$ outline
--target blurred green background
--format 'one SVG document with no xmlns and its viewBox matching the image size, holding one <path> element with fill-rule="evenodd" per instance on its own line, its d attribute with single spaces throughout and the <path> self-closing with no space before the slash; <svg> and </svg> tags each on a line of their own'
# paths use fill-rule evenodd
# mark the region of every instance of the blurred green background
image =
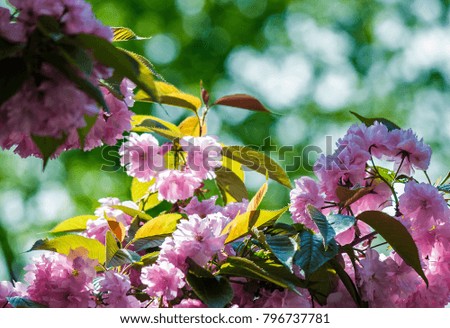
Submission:
<svg viewBox="0 0 450 328">
<path fill-rule="evenodd" d="M 214 99 L 226 94 L 244 92 L 256 96 L 277 115 L 270 115 L 223 107 L 214 109 L 208 117 L 208 130 L 227 144 L 262 146 L 262 150 L 269 150 L 265 137 L 272 136 L 272 144 L 293 146 L 294 151 L 284 151 L 284 158 L 272 153 L 282 166 L 290 166 L 307 145 L 317 146 L 325 152 L 326 136 L 331 136 L 334 143 L 356 119 L 348 111 L 355 111 L 366 116 L 384 116 L 404 127 L 412 127 L 434 150 L 430 172 L 432 180 L 446 174 L 449 168 L 450 104 L 449 82 L 450 72 L 450 0 L 297 0 L 100 0 L 91 0 L 92 6 L 98 18 L 108 25 L 130 27 L 141 36 L 153 36 L 151 40 L 129 42 L 126 47 L 148 57 L 164 77 L 184 91 L 198 95 L 200 79 Z M 122 172 L 102 172 L 102 148 L 88 153 L 72 151 L 49 163 L 46 170 L 42 173 L 42 161 L 32 158 L 22 159 L 10 151 L 0 151 L 0 281 L 23 275 L 22 268 L 30 254 L 24 252 L 58 221 L 76 215 L 91 213 L 97 205 L 97 199 L 113 195 L 123 200 L 129 199 L 129 178 Z M 185 109 L 147 105 L 135 106 L 135 113 L 150 113 L 178 124 L 188 113 Z M 271 182 L 272 196 L 263 204 L 269 208 L 285 206 L 290 191 Z M 289 173 L 292 179 L 311 172 L 309 166 L 318 155 L 313 152 Z M 265 177 L 248 173 L 246 183 L 253 192 L 263 183 Z"/>
</svg>

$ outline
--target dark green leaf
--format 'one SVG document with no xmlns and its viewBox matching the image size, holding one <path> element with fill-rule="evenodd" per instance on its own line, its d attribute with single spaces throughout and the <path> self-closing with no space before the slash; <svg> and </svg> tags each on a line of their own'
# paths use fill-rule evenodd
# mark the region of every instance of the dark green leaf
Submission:
<svg viewBox="0 0 450 328">
<path fill-rule="evenodd" d="M 80 128 L 77 130 L 79 138 L 80 145 L 81 149 L 83 149 L 85 145 L 85 141 L 87 136 L 96 122 L 98 118 L 98 116 L 94 116 L 84 115 L 84 117 L 86 124 L 83 128 Z"/>
<path fill-rule="evenodd" d="M 265 155 L 265 154 L 245 146 L 224 146 L 222 150 L 222 155 L 232 159 L 246 166 L 251 169 L 256 171 L 266 176 L 267 174 L 272 179 L 289 188 L 292 187 L 288 176 L 284 170 L 273 160 Z"/>
<path fill-rule="evenodd" d="M 5 40 L 0 37 L 0 60 L 2 60 L 8 57 L 16 57 L 17 53 L 23 49 L 23 45 L 19 44 L 11 43 Z"/>
<path fill-rule="evenodd" d="M 188 271 L 186 275 L 186 280 L 200 300 L 209 307 L 214 308 L 223 308 L 229 303 L 230 303 L 233 297 L 233 291 L 229 282 L 226 278 L 219 276 L 215 276 L 189 258 L 186 260 L 189 265 Z"/>
<path fill-rule="evenodd" d="M 128 78 L 136 84 L 138 88 L 142 89 L 156 99 L 158 99 L 155 89 L 153 75 L 151 74 L 144 68 L 145 66 L 126 53 L 118 49 L 107 40 L 97 36 L 86 34 L 80 34 L 75 37 L 76 41 L 85 48 L 91 50 L 96 60 L 108 67 L 114 68 L 117 74 Z"/>
<path fill-rule="evenodd" d="M 311 274 L 307 275 L 306 280 L 308 289 L 312 297 L 321 305 L 326 305 L 329 294 L 336 290 L 339 282 L 339 278 L 335 271 L 330 267 L 329 263 L 324 264 L 326 265 L 321 266 L 318 270 Z"/>
<path fill-rule="evenodd" d="M 0 105 L 5 102 L 21 89 L 22 86 L 28 78 L 28 75 L 26 63 L 22 58 L 7 58 L 0 61 Z"/>
<path fill-rule="evenodd" d="M 45 308 L 48 306 L 45 306 L 36 302 L 30 300 L 26 298 L 20 297 L 7 297 L 6 299 L 10 305 L 14 308 Z"/>
<path fill-rule="evenodd" d="M 293 259 L 295 254 L 298 249 L 298 245 L 294 239 L 288 236 L 284 235 L 266 235 L 266 242 L 270 248 L 272 252 L 281 263 L 283 264 L 292 272 Z"/>
<path fill-rule="evenodd" d="M 334 269 L 344 285 L 351 296 L 355 303 L 358 307 L 366 307 L 366 306 L 365 302 L 363 302 L 355 285 L 352 279 L 351 278 L 340 264 L 334 259 L 333 259 L 329 261 L 329 265 Z"/>
<path fill-rule="evenodd" d="M 442 185 L 437 187 L 439 191 L 445 192 L 446 193 L 450 193 L 450 184 L 444 184 L 446 185 Z"/>
<path fill-rule="evenodd" d="M 155 248 L 161 246 L 164 241 L 164 238 L 156 238 L 158 239 L 152 238 L 142 238 L 142 239 L 135 240 L 133 244 L 136 252 L 137 252 L 148 249 Z"/>
<path fill-rule="evenodd" d="M 283 288 L 288 288 L 294 291 L 296 287 L 305 287 L 304 282 L 293 274 L 283 265 L 274 261 L 255 258 L 251 260 L 246 258 L 238 257 L 230 257 L 220 266 L 219 274 L 240 277 L 244 277 L 257 280 L 267 281 Z"/>
<path fill-rule="evenodd" d="M 332 214 L 327 217 L 327 219 L 329 223 L 332 227 L 337 235 L 347 230 L 354 225 L 356 220 L 354 217 L 345 215 L 337 214 Z"/>
<path fill-rule="evenodd" d="M 396 219 L 385 213 L 378 211 L 366 211 L 355 217 L 370 226 L 385 239 L 401 258 L 419 274 L 428 286 L 428 280 L 423 271 L 421 264 L 417 246 L 410 234 L 404 225 Z"/>
<path fill-rule="evenodd" d="M 325 216 L 318 209 L 313 206 L 309 204 L 307 207 L 307 210 L 310 215 L 312 219 L 318 227 L 323 239 L 325 250 L 327 250 L 329 244 L 333 241 L 336 234 L 334 230 L 330 224 Z"/>
<path fill-rule="evenodd" d="M 65 143 L 67 136 L 64 135 L 63 137 L 58 139 L 50 137 L 32 136 L 32 139 L 41 153 L 43 160 L 43 168 L 45 169 L 47 163 L 51 156 L 55 154 L 59 147 Z"/>
<path fill-rule="evenodd" d="M 360 115 L 359 114 L 352 111 L 349 112 L 351 113 L 355 116 L 362 122 L 367 126 L 371 126 L 372 125 L 377 121 L 380 123 L 381 123 L 387 127 L 389 131 L 395 130 L 397 129 L 401 129 L 399 126 L 392 122 L 386 119 L 382 118 L 367 118 Z"/>
<path fill-rule="evenodd" d="M 45 56 L 45 60 L 60 71 L 62 73 L 81 90 L 97 102 L 107 113 L 109 110 L 102 93 L 100 89 L 96 86 L 92 84 L 89 80 L 80 77 L 80 73 L 77 67 L 71 62 L 71 58 L 62 54 L 50 53 Z"/>
<path fill-rule="evenodd" d="M 328 249 L 326 251 L 323 244 L 323 239 L 319 236 L 312 233 L 308 231 L 305 231 L 300 234 L 300 248 L 297 252 L 294 258 L 294 263 L 298 265 L 307 274 L 311 274 L 318 270 L 322 266 L 326 263 L 332 258 L 337 255 L 338 251 L 338 247 L 334 240 L 328 245 Z"/>
<path fill-rule="evenodd" d="M 45 35 L 51 38 L 52 40 L 57 41 L 61 39 L 64 36 L 62 32 L 61 33 L 61 28 L 59 23 L 55 17 L 51 16 L 47 16 L 43 15 L 45 16 L 39 16 L 37 24 L 37 26 L 40 32 Z"/>
</svg>

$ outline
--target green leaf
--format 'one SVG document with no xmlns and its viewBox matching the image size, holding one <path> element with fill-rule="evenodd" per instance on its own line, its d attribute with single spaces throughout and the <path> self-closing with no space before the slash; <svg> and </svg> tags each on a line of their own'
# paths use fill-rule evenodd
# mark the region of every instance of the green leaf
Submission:
<svg viewBox="0 0 450 328">
<path fill-rule="evenodd" d="M 334 269 L 330 267 L 329 263 L 324 264 L 326 265 L 321 266 L 318 270 L 311 274 L 307 275 L 306 280 L 308 289 L 312 297 L 321 305 L 326 305 L 329 294 L 336 290 L 339 282 L 339 278 Z"/>
<path fill-rule="evenodd" d="M 21 58 L 7 58 L 0 61 L 0 106 L 9 99 L 20 90 L 23 85 L 28 78 L 27 63 Z"/>
<path fill-rule="evenodd" d="M 38 17 L 37 27 L 41 33 L 42 32 L 45 35 L 49 37 L 54 41 L 57 41 L 61 39 L 64 35 L 61 31 L 61 27 L 58 21 L 55 17 L 46 15 L 43 15 Z"/>
<path fill-rule="evenodd" d="M 152 38 L 150 37 L 141 37 L 136 35 L 131 29 L 124 27 L 111 27 L 111 28 L 113 32 L 113 41 L 116 42 L 122 41 L 139 40 L 147 40 Z"/>
<path fill-rule="evenodd" d="M 149 266 L 155 263 L 157 260 L 159 256 L 160 252 L 158 251 L 153 251 L 155 252 L 148 253 L 141 257 L 140 261 L 139 261 L 133 264 L 136 266 Z"/>
<path fill-rule="evenodd" d="M 247 190 L 244 183 L 245 176 L 240 163 L 231 159 L 227 157 L 222 157 L 222 166 L 216 172 L 217 177 L 216 181 L 223 198 L 225 204 L 232 202 L 240 202 L 244 199 L 249 199 Z"/>
<path fill-rule="evenodd" d="M 450 184 L 446 184 L 444 185 L 438 186 L 437 188 L 438 190 L 446 193 L 450 193 Z"/>
<path fill-rule="evenodd" d="M 126 214 L 131 216 L 134 217 L 138 217 L 143 220 L 148 221 L 153 219 L 151 216 L 142 211 L 131 208 L 121 205 L 113 205 L 110 207 L 120 210 Z"/>
<path fill-rule="evenodd" d="M 289 178 L 286 172 L 273 160 L 265 155 L 264 153 L 257 151 L 245 146 L 224 146 L 222 149 L 223 156 L 230 158 L 233 160 L 238 162 L 245 166 L 262 174 L 265 176 L 268 175 L 272 179 L 289 188 L 292 188 Z"/>
<path fill-rule="evenodd" d="M 32 136 L 32 139 L 41 153 L 43 160 L 43 168 L 45 169 L 46 166 L 51 156 L 55 154 L 59 147 L 65 143 L 67 136 L 65 135 L 61 138 L 57 138 L 36 136 Z"/>
<path fill-rule="evenodd" d="M 45 60 L 50 64 L 60 71 L 67 78 L 72 82 L 82 91 L 97 102 L 104 110 L 105 112 L 109 112 L 109 109 L 103 96 L 103 94 L 99 88 L 93 84 L 87 79 L 81 77 L 79 73 L 79 69 L 73 62 L 70 56 L 66 55 L 63 53 L 52 52 L 45 55 Z"/>
<path fill-rule="evenodd" d="M 46 308 L 47 306 L 38 303 L 26 298 L 16 296 L 14 297 L 6 297 L 6 299 L 10 305 L 14 308 Z"/>
<path fill-rule="evenodd" d="M 282 264 L 269 260 L 255 259 L 251 260 L 246 258 L 229 256 L 220 267 L 218 274 L 239 277 L 245 277 L 251 279 L 270 282 L 283 288 L 288 288 L 295 291 L 297 287 L 305 287 L 304 281 L 293 274 Z"/>
<path fill-rule="evenodd" d="M 114 256 L 120 249 L 118 245 L 118 242 L 111 231 L 107 230 L 105 237 L 105 242 L 106 260 L 105 265 L 110 268 L 109 263 L 112 259 Z"/>
<path fill-rule="evenodd" d="M 89 220 L 94 220 L 98 219 L 98 217 L 94 215 L 80 215 L 82 216 L 77 216 L 67 219 L 63 221 L 57 225 L 50 231 L 51 233 L 72 232 L 80 232 L 85 230 L 86 229 L 86 225 Z"/>
<path fill-rule="evenodd" d="M 249 203 L 247 207 L 247 211 L 252 211 L 257 210 L 257 209 L 261 203 L 264 197 L 267 192 L 268 188 L 268 185 L 266 181 L 256 193 Z"/>
<path fill-rule="evenodd" d="M 23 49 L 23 45 L 19 44 L 11 43 L 5 40 L 0 37 L 0 61 L 8 57 L 13 57 L 17 58 L 17 53 Z"/>
<path fill-rule="evenodd" d="M 107 268 L 116 267 L 122 266 L 126 264 L 138 263 L 141 259 L 140 255 L 134 252 L 127 249 L 123 249 L 119 248 L 117 239 L 116 239 L 111 231 L 106 231 L 106 261 L 105 265 Z"/>
<path fill-rule="evenodd" d="M 266 242 L 270 248 L 272 252 L 281 263 L 283 264 L 292 272 L 293 261 L 295 254 L 298 249 L 298 245 L 296 241 L 291 237 L 284 235 L 266 235 Z"/>
<path fill-rule="evenodd" d="M 428 286 L 428 280 L 423 271 L 421 264 L 417 246 L 407 229 L 401 222 L 387 214 L 379 211 L 367 211 L 358 215 L 356 218 L 369 225 L 386 240 L 398 255 L 411 267 L 419 274 Z"/>
<path fill-rule="evenodd" d="M 396 173 L 395 172 L 385 168 L 384 167 L 376 166 L 376 169 L 380 176 L 382 178 L 386 181 L 388 182 L 391 186 L 394 181 L 396 177 Z"/>
<path fill-rule="evenodd" d="M 244 183 L 233 171 L 226 168 L 223 166 L 215 171 L 216 175 L 216 179 L 217 184 L 221 191 L 223 195 L 225 203 L 234 202 L 240 202 L 244 199 L 248 199 L 248 192 Z"/>
<path fill-rule="evenodd" d="M 85 145 L 85 141 L 87 136 L 96 122 L 98 118 L 99 117 L 95 115 L 93 116 L 85 115 L 84 117 L 86 124 L 84 127 L 80 128 L 77 130 L 81 149 L 83 149 Z"/>
<path fill-rule="evenodd" d="M 340 264 L 334 259 L 333 259 L 328 262 L 329 264 L 335 271 L 339 277 L 357 306 L 360 307 L 367 307 L 365 303 L 366 302 L 363 302 L 355 285 L 352 279 L 351 278 Z"/>
<path fill-rule="evenodd" d="M 275 221 L 287 210 L 287 207 L 277 210 L 273 211 L 269 210 L 259 210 L 247 212 L 236 216 L 222 231 L 222 235 L 228 234 L 227 238 L 224 243 L 229 243 L 234 241 L 249 234 L 253 227 L 258 228 L 262 227 Z"/>
<path fill-rule="evenodd" d="M 97 36 L 89 34 L 80 34 L 74 37 L 77 43 L 87 49 L 91 50 L 96 60 L 105 66 L 113 68 L 118 75 L 129 78 L 132 81 L 141 89 L 155 98 L 158 99 L 154 83 L 153 76 L 143 64 L 137 61 L 128 54 L 118 49 L 107 40 Z"/>
<path fill-rule="evenodd" d="M 235 95 L 230 95 L 222 97 L 215 101 L 213 105 L 220 105 L 234 107 L 254 111 L 271 113 L 260 101 L 253 97 L 249 95 L 243 94 L 233 94 Z"/>
<path fill-rule="evenodd" d="M 337 214 L 332 214 L 327 217 L 328 222 L 334 230 L 336 234 L 337 235 L 347 230 L 355 224 L 356 220 L 354 217 L 345 215 Z"/>
<path fill-rule="evenodd" d="M 193 136 L 195 137 L 202 136 L 206 135 L 207 129 L 206 124 L 200 125 L 200 118 L 196 116 L 189 116 L 181 122 L 178 126 L 183 135 L 188 136 Z M 200 128 L 201 126 L 201 130 L 200 132 Z"/>
<path fill-rule="evenodd" d="M 169 214 L 163 214 L 152 219 L 145 223 L 136 233 L 134 240 L 146 238 L 150 238 L 154 239 L 167 236 L 171 234 L 175 230 L 177 225 L 179 221 L 182 217 L 180 214 L 173 213 Z"/>
<path fill-rule="evenodd" d="M 309 204 L 308 206 L 307 204 L 307 210 L 313 220 L 318 228 L 323 238 L 323 241 L 324 245 L 326 251 L 327 249 L 329 244 L 333 242 L 336 235 L 336 233 L 328 221 L 325 215 L 322 214 L 318 209 L 313 206 Z"/>
<path fill-rule="evenodd" d="M 157 192 L 149 194 L 150 187 L 154 184 L 154 180 L 147 182 L 140 182 L 137 178 L 133 178 L 131 186 L 131 194 L 133 202 L 140 202 L 141 209 L 145 211 L 155 207 L 162 202 L 158 199 L 158 194 Z"/>
<path fill-rule="evenodd" d="M 159 100 L 149 95 L 145 91 L 139 90 L 135 96 L 135 101 L 146 102 L 156 102 L 169 105 L 185 108 L 190 110 L 194 112 L 198 111 L 202 104 L 199 98 L 189 94 L 183 92 L 179 90 L 174 86 L 165 82 L 157 81 L 156 80 L 155 84 Z"/>
<path fill-rule="evenodd" d="M 177 126 L 171 123 L 153 116 L 145 115 L 134 115 L 131 120 L 132 130 L 134 132 L 154 132 L 170 140 L 181 138 L 184 136 L 180 130 Z"/>
<path fill-rule="evenodd" d="M 372 125 L 377 121 L 382 124 L 386 126 L 388 129 L 390 131 L 398 129 L 402 129 L 399 126 L 392 122 L 386 119 L 382 118 L 367 118 L 360 115 L 359 114 L 352 111 L 349 112 L 351 113 L 367 126 L 371 126 Z"/>
<path fill-rule="evenodd" d="M 209 307 L 214 308 L 223 308 L 229 303 L 230 303 L 233 297 L 233 290 L 229 282 L 226 278 L 219 276 L 215 276 L 211 273 L 194 262 L 192 259 L 188 258 L 187 261 L 190 266 L 186 275 L 186 280 L 200 300 Z"/>
<path fill-rule="evenodd" d="M 297 252 L 294 259 L 294 263 L 298 265 L 308 275 L 313 273 L 335 256 L 337 255 L 338 251 L 338 246 L 334 241 L 329 244 L 326 251 L 323 243 L 323 239 L 319 236 L 312 233 L 308 231 L 305 231 L 300 234 L 300 248 Z"/>
<path fill-rule="evenodd" d="M 76 235 L 66 235 L 58 237 L 51 239 L 42 239 L 37 241 L 29 251 L 38 250 L 47 250 L 56 252 L 61 254 L 68 255 L 71 250 L 75 250 L 78 248 L 85 248 L 88 252 L 88 257 L 92 259 L 98 260 L 100 264 L 104 263 L 106 258 L 105 255 L 105 246 L 97 240 L 88 238 L 82 236 Z"/>
</svg>

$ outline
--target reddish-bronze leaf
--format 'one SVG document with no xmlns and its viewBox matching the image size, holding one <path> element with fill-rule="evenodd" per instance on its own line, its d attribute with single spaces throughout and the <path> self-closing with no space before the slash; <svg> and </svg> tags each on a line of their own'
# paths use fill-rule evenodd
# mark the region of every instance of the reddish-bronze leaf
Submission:
<svg viewBox="0 0 450 328">
<path fill-rule="evenodd" d="M 230 95 L 222 97 L 215 101 L 214 105 L 221 105 L 239 108 L 255 111 L 264 112 L 270 112 L 260 101 L 253 97 L 249 95 L 243 94 L 233 94 L 235 95 Z"/>
</svg>

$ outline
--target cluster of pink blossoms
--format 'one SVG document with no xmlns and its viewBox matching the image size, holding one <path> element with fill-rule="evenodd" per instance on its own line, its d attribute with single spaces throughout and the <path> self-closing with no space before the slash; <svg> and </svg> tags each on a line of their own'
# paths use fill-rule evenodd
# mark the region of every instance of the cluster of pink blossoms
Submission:
<svg viewBox="0 0 450 328">
<path fill-rule="evenodd" d="M 342 187 L 351 190 L 356 190 L 363 187 L 370 188 L 366 194 L 342 210 L 344 214 L 357 215 L 365 211 L 378 211 L 394 205 L 397 219 L 407 227 L 419 250 L 425 274 L 429 282 L 428 289 L 423 279 L 394 252 L 386 256 L 369 247 L 361 257 L 355 273 L 350 259 L 346 261 L 346 271 L 356 282 L 362 293 L 362 298 L 372 307 L 442 307 L 450 302 L 450 210 L 442 193 L 434 186 L 430 184 L 417 182 L 411 177 L 415 170 L 426 170 L 430 164 L 431 149 L 410 130 L 388 130 L 385 125 L 376 123 L 368 127 L 363 124 L 352 126 L 344 137 L 337 142 L 337 149 L 333 155 L 320 157 L 314 167 L 318 182 L 308 177 L 303 177 L 295 181 L 295 187 L 291 192 L 291 202 L 290 209 L 293 220 L 317 231 L 317 228 L 306 207 L 312 205 L 322 210 L 324 214 L 337 212 L 340 202 L 337 189 Z M 394 162 L 393 172 L 396 178 L 400 176 L 408 180 L 405 185 L 404 191 L 398 198 L 398 204 L 394 203 L 393 193 L 397 191 L 378 176 L 378 167 L 374 167 L 374 159 Z M 356 225 L 336 236 L 336 241 L 343 245 L 349 244 L 373 231 L 365 224 L 357 220 Z M 335 307 L 356 306 L 341 282 L 337 291 L 329 295 L 328 306 Z"/>
<path fill-rule="evenodd" d="M 127 141 L 120 147 L 121 164 L 126 167 L 128 175 L 136 178 L 142 182 L 147 182 L 155 180 L 150 191 L 154 192 L 158 192 L 158 199 L 165 200 L 174 203 L 180 200 L 185 200 L 194 196 L 195 191 L 202 186 L 203 180 L 215 178 L 214 170 L 222 166 L 221 162 L 222 156 L 221 152 L 222 148 L 215 138 L 210 136 L 198 137 L 186 136 L 180 139 L 181 150 L 171 151 L 174 145 L 170 144 L 164 144 L 160 146 L 158 140 L 150 134 L 146 134 L 139 135 L 135 133 L 131 133 Z"/>
<path fill-rule="evenodd" d="M 133 90 L 135 85 L 125 79 L 119 87 L 125 99 L 118 99 L 105 88 L 100 88 L 106 103 L 109 108 L 109 114 L 100 108 L 94 99 L 81 90 L 58 69 L 46 60 L 45 56 L 34 63 L 28 77 L 16 93 L 0 105 L 0 147 L 4 149 L 15 148 L 15 152 L 24 157 L 33 156 L 42 157 L 41 152 L 32 137 L 45 137 L 59 140 L 59 146 L 53 156 L 57 156 L 63 151 L 76 148 L 89 150 L 104 144 L 114 145 L 124 132 L 131 129 L 130 119 L 133 114 L 129 109 L 133 104 Z M 51 16 L 58 22 L 62 33 L 70 37 L 80 34 L 91 34 L 112 41 L 111 29 L 103 25 L 94 17 L 90 5 L 82 0 L 11 0 L 10 2 L 16 9 L 18 14 L 13 18 L 7 8 L 0 8 L 0 38 L 9 43 L 16 44 L 19 48 L 12 58 L 20 58 L 28 48 L 28 43 L 35 33 L 40 16 Z M 111 76 L 112 71 L 92 59 L 93 65 L 91 72 L 75 72 L 96 87 L 99 79 L 105 79 Z M 86 137 L 80 142 L 79 130 L 86 127 L 88 119 L 96 121 Z"/>
</svg>

